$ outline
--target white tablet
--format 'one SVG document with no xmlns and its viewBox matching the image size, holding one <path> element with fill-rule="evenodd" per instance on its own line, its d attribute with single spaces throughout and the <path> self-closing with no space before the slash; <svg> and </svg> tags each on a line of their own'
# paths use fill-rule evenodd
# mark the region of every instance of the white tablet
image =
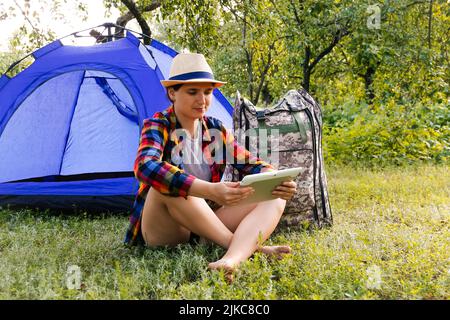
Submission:
<svg viewBox="0 0 450 320">
<path fill-rule="evenodd" d="M 242 200 L 235 205 L 252 203 L 256 202 L 270 200 L 278 198 L 272 195 L 272 191 L 280 184 L 285 181 L 294 180 L 300 173 L 305 168 L 299 167 L 295 167 L 297 168 L 292 168 L 256 174 L 248 175 L 244 177 L 240 184 L 242 186 L 251 186 L 255 191 L 253 194 Z"/>
</svg>

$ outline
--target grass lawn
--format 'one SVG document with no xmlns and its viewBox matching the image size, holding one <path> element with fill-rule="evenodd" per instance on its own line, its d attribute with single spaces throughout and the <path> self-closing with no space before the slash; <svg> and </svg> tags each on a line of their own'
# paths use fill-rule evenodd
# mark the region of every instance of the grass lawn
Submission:
<svg viewBox="0 0 450 320">
<path fill-rule="evenodd" d="M 256 254 L 241 267 L 233 284 L 227 285 L 222 273 L 207 271 L 207 263 L 220 257 L 225 251 L 217 246 L 199 246 L 181 245 L 175 248 L 150 249 L 125 247 L 122 242 L 129 218 L 126 214 L 118 216 L 57 215 L 44 212 L 0 210 L 0 299 L 450 299 L 450 172 L 448 166 L 418 166 L 405 168 L 391 168 L 382 170 L 356 169 L 341 167 L 328 168 L 329 189 L 335 224 L 332 228 L 314 231 L 283 231 L 272 237 L 267 243 L 280 244 L 290 243 L 294 253 L 280 261 L 271 261 L 261 254 Z M 71 289 L 75 282 L 76 267 L 82 275 L 80 289 Z"/>
</svg>

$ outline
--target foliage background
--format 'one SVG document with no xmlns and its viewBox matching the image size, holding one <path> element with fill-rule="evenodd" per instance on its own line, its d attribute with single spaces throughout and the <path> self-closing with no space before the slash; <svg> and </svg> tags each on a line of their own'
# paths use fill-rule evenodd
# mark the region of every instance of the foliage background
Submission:
<svg viewBox="0 0 450 320">
<path fill-rule="evenodd" d="M 130 5 L 134 5 L 139 15 L 134 14 L 131 18 L 138 18 L 143 30 L 147 24 L 152 36 L 179 50 L 205 53 L 217 77 L 229 83 L 221 91 L 233 102 L 237 90 L 259 107 L 270 107 L 290 89 L 304 87 L 322 104 L 324 119 L 324 147 L 326 162 L 376 166 L 411 164 L 417 162 L 445 163 L 449 158 L 450 149 L 449 138 L 449 86 L 450 72 L 448 51 L 449 43 L 450 8 L 447 2 L 430 0 L 368 1 L 329 0 L 296 2 L 291 0 L 259 0 L 135 1 L 103 0 L 107 8 L 118 8 L 123 15 L 129 14 Z M 31 9 L 30 2 L 25 0 L 24 15 L 35 23 L 24 23 L 10 43 L 10 52 L 0 54 L 0 71 L 5 71 L 12 61 L 54 39 L 54 31 L 40 29 L 39 15 Z M 51 1 L 43 0 L 55 13 L 55 19 L 65 20 L 60 5 L 68 0 Z M 10 14 L 20 14 L 17 8 L 0 8 L 0 18 Z M 85 3 L 78 0 L 79 14 L 88 14 Z M 15 68 L 10 75 L 17 73 L 21 68 Z M 24 68 L 29 62 L 25 61 L 20 67 Z"/>
</svg>

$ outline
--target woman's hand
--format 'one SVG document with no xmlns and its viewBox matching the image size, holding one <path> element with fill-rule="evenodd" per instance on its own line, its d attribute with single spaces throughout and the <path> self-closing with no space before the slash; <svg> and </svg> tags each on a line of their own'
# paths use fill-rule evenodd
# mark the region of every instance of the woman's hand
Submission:
<svg viewBox="0 0 450 320">
<path fill-rule="evenodd" d="M 209 198 L 214 201 L 221 205 L 225 205 L 230 206 L 236 204 L 243 199 L 244 199 L 253 193 L 254 189 L 251 187 L 240 187 L 240 182 L 220 182 L 218 183 L 213 183 L 212 186 L 211 195 Z"/>
<path fill-rule="evenodd" d="M 283 182 L 279 185 L 272 191 L 272 195 L 273 195 L 285 200 L 290 200 L 293 196 L 295 193 L 297 189 L 296 188 L 297 185 L 295 181 L 291 180 Z"/>
</svg>

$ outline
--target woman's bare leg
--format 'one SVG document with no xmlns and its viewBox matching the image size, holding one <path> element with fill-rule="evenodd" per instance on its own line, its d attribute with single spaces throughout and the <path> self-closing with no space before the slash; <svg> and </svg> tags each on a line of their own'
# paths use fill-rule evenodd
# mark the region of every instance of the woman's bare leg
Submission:
<svg viewBox="0 0 450 320">
<path fill-rule="evenodd" d="M 258 204 L 254 203 L 240 206 L 231 206 L 227 207 L 223 206 L 215 211 L 220 220 L 225 224 L 230 231 L 234 233 L 239 225 L 242 221 Z M 269 246 L 263 245 L 265 246 L 260 246 L 255 250 L 265 254 L 269 256 L 274 257 L 280 259 L 286 254 L 291 252 L 290 246 L 284 245 L 279 245 Z"/>
<path fill-rule="evenodd" d="M 232 227 L 237 224 L 237 226 L 226 254 L 219 260 L 210 264 L 209 267 L 212 269 L 223 269 L 227 271 L 233 270 L 235 266 L 249 258 L 257 249 L 262 251 L 262 244 L 270 235 L 274 230 L 278 223 L 285 207 L 286 201 L 281 199 L 259 202 L 249 213 L 244 216 L 240 222 L 232 221 L 232 214 L 225 217 L 226 211 L 219 209 L 217 213 L 219 217 L 223 219 Z M 286 246 L 281 246 L 278 248 L 286 253 L 290 253 L 290 247 Z M 275 254 L 279 253 L 279 250 L 271 250 Z M 270 254 L 270 249 L 265 252 Z M 230 211 L 233 207 L 228 208 Z"/>
<path fill-rule="evenodd" d="M 175 245 L 179 243 L 188 242 L 190 234 L 189 230 L 182 226 L 171 217 L 166 206 L 159 196 L 157 191 L 152 188 L 150 188 L 143 208 L 141 222 L 141 232 L 146 244 L 150 246 L 167 245 Z"/>
<path fill-rule="evenodd" d="M 171 197 L 162 194 L 150 187 L 144 206 L 142 216 L 142 232 L 144 239 L 148 245 L 152 246 L 165 245 L 175 245 L 179 243 L 187 242 L 191 231 L 216 243 L 225 248 L 229 247 L 233 234 L 220 220 L 207 204 L 204 199 L 190 196 L 186 199 L 182 197 Z"/>
<path fill-rule="evenodd" d="M 179 197 L 172 197 L 166 196 L 151 188 L 149 192 L 143 209 L 142 224 L 142 233 L 148 246 L 173 245 L 189 241 L 190 230 L 228 249 L 225 255 L 219 260 L 209 265 L 210 269 L 223 269 L 227 271 L 233 271 L 236 265 L 247 259 L 257 250 L 267 254 L 290 253 L 290 247 L 286 246 L 261 247 L 261 243 L 265 241 L 273 231 L 278 223 L 284 209 L 285 201 L 280 199 L 271 200 L 252 205 L 222 208 L 218 210 L 216 215 L 206 203 L 204 199 L 188 196 L 187 199 Z"/>
</svg>

